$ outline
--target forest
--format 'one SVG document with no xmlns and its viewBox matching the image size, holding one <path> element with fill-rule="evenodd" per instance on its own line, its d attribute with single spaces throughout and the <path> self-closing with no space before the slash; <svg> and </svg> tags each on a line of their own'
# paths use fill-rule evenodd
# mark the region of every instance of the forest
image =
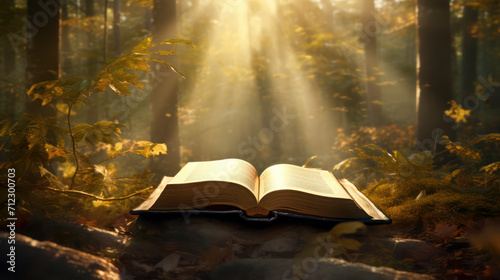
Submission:
<svg viewBox="0 0 500 280">
<path fill-rule="evenodd" d="M 4 0 L 0 2 L 1 63 L 0 92 L 0 245 L 2 279 L 31 279 L 50 273 L 54 279 L 392 279 L 500 279 L 500 1 L 492 0 Z M 186 163 L 231 158 L 244 159 L 260 172 L 273 164 L 284 163 L 330 171 L 336 177 L 348 179 L 393 221 L 390 225 L 371 226 L 358 222 L 319 224 L 293 219 L 266 225 L 216 217 L 172 217 L 132 215 L 128 212 L 146 200 L 164 176 L 174 176 Z M 322 246 L 326 237 L 329 247 Z"/>
</svg>

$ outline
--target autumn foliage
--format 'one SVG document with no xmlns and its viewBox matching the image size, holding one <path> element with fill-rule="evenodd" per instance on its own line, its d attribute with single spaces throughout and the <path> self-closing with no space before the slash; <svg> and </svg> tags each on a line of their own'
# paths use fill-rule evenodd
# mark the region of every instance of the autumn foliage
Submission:
<svg viewBox="0 0 500 280">
<path fill-rule="evenodd" d="M 56 117 L 33 114 L 27 114 L 15 119 L 5 119 L 0 122 L 0 136 L 3 141 L 0 152 L 10 156 L 8 160 L 0 165 L 2 169 L 15 168 L 18 179 L 18 189 L 20 198 L 19 208 L 21 213 L 45 212 L 49 216 L 70 216 L 78 213 L 78 219 L 85 220 L 94 214 L 93 220 L 101 218 L 100 224 L 108 222 L 113 216 L 110 212 L 118 214 L 125 212 L 124 208 L 132 206 L 130 201 L 125 202 L 121 200 L 151 190 L 151 175 L 146 168 L 143 173 L 123 177 L 119 175 L 121 169 L 115 168 L 116 158 L 131 157 L 136 154 L 145 158 L 168 153 L 165 143 L 152 143 L 148 141 L 132 141 L 121 138 L 121 129 L 125 126 L 115 121 L 102 120 L 92 124 L 82 122 L 74 124 L 71 120 L 82 107 L 89 105 L 89 97 L 94 94 L 115 94 L 129 96 L 131 87 L 144 89 L 144 81 L 151 70 L 150 63 L 161 63 L 182 76 L 180 72 L 161 57 L 175 55 L 175 45 L 179 43 L 194 45 L 186 40 L 173 39 L 152 44 L 152 36 L 144 40 L 131 51 L 118 58 L 108 61 L 104 69 L 91 79 L 74 78 L 42 82 L 32 86 L 26 94 L 34 100 L 41 99 L 43 106 L 51 106 L 58 112 Z M 155 50 L 158 45 L 174 45 L 173 51 Z M 114 201 L 119 201 L 121 207 L 116 203 L 110 208 Z M 109 211 L 101 211 L 104 206 Z M 54 211 L 55 209 L 71 211 Z"/>
</svg>

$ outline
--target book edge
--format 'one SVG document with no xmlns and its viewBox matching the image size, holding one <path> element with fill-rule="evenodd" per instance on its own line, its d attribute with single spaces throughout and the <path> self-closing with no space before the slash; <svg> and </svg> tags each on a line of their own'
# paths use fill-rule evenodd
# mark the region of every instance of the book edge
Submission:
<svg viewBox="0 0 500 280">
<path fill-rule="evenodd" d="M 385 221 L 392 222 L 392 220 L 380 210 L 376 205 L 361 192 L 352 183 L 346 179 L 340 179 L 339 182 L 346 191 L 352 198 L 355 203 L 364 211 L 370 216 L 372 217 L 372 220 L 377 221 Z M 358 197 L 368 204 L 371 210 L 375 211 L 380 218 L 375 217 L 371 216 L 365 207 L 364 207 L 358 203 L 356 199 L 354 198 L 353 193 Z"/>
<path fill-rule="evenodd" d="M 173 177 L 169 177 L 165 176 L 162 179 L 162 180 L 158 186 L 150 195 L 146 200 L 137 207 L 130 211 L 131 214 L 135 214 L 142 213 L 145 211 L 149 211 L 149 210 L 154 204 L 156 202 L 163 192 L 168 183 L 172 180 Z"/>
<path fill-rule="evenodd" d="M 373 202 L 357 189 L 352 183 L 345 179 L 341 179 L 339 180 L 333 176 L 351 197 L 356 204 L 372 218 L 369 220 L 363 220 L 365 223 L 369 221 L 376 223 L 390 223 L 393 221 L 372 203 Z M 169 182 L 171 181 L 173 177 L 164 176 L 158 186 L 150 195 L 146 200 L 137 207 L 130 211 L 131 214 L 177 212 L 179 211 L 165 210 L 155 211 L 157 210 L 151 210 L 151 208 L 161 195 Z M 351 219 L 334 219 L 323 217 L 301 214 L 297 214 L 290 212 L 278 212 L 278 215 L 299 217 L 307 219 L 317 219 L 327 221 L 334 221 L 336 222 L 353 220 Z M 358 197 L 366 202 L 372 210 L 376 212 L 379 218 L 371 216 L 366 209 L 359 204 L 353 196 L 353 192 Z M 215 213 L 221 211 L 206 211 Z M 191 211 L 201 211 L 195 209 Z M 244 211 L 243 209 L 238 211 Z"/>
</svg>

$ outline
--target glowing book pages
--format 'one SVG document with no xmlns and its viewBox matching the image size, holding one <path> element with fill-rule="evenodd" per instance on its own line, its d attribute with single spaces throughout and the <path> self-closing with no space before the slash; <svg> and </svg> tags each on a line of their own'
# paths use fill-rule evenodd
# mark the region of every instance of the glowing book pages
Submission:
<svg viewBox="0 0 500 280">
<path fill-rule="evenodd" d="M 269 167 L 259 177 L 254 167 L 246 161 L 235 159 L 226 159 L 217 161 L 195 162 L 190 162 L 173 178 L 165 177 L 160 185 L 145 202 L 130 212 L 137 214 L 148 212 L 169 212 L 206 209 L 215 209 L 214 206 L 231 206 L 242 210 L 250 217 L 267 217 L 271 212 L 283 215 L 301 215 L 302 217 L 321 218 L 337 220 L 357 220 L 387 223 L 391 220 L 374 206 L 372 202 L 346 180 L 339 181 L 328 171 L 305 168 L 287 164 L 280 164 Z"/>
</svg>

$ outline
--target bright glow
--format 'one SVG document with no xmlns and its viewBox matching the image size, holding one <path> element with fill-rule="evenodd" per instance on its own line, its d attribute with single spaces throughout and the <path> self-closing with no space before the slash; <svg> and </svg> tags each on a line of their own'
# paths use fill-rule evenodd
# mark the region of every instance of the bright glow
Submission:
<svg viewBox="0 0 500 280">
<path fill-rule="evenodd" d="M 197 44 L 196 55 L 192 57 L 186 52 L 186 59 L 195 60 L 196 66 L 187 69 L 187 79 L 181 88 L 181 109 L 184 115 L 181 119 L 181 139 L 184 147 L 191 151 L 189 160 L 209 160 L 232 157 L 248 160 L 260 169 L 279 162 L 302 164 L 311 156 L 319 154 L 319 160 L 328 161 L 337 128 L 346 126 L 348 115 L 345 111 L 335 111 L 331 107 L 346 107 L 340 104 L 331 104 L 336 91 L 325 90 L 325 86 L 318 84 L 319 80 L 309 69 L 317 67 L 318 62 L 306 52 L 306 48 L 314 48 L 298 41 L 302 33 L 317 36 L 307 40 L 323 49 L 325 45 L 331 46 L 336 38 L 326 26 L 323 12 L 320 7 L 316 16 L 301 15 L 303 1 L 287 1 L 288 9 L 283 9 L 283 0 L 237 0 L 215 1 L 199 0 L 192 5 L 183 25 L 181 37 L 191 40 Z M 348 10 L 355 6 L 352 1 L 333 1 L 333 6 L 338 9 L 342 2 Z M 363 49 L 359 43 L 359 49 L 354 50 L 352 59 L 355 63 Z M 295 12 L 291 20 L 284 22 L 290 12 Z M 336 59 L 322 65 L 335 65 Z M 322 6 L 313 1 L 308 5 Z M 352 70 L 348 75 L 354 75 Z M 283 121 L 283 114 L 287 116 Z"/>
</svg>

